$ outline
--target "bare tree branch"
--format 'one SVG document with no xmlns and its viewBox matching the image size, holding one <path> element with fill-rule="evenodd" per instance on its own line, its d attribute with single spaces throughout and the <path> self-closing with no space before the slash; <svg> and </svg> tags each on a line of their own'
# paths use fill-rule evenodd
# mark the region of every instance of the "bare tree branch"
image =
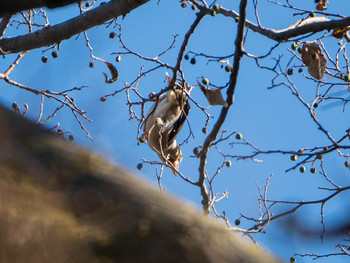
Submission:
<svg viewBox="0 0 350 263">
<path fill-rule="evenodd" d="M 0 39 L 0 54 L 13 53 L 29 50 L 58 43 L 75 35 L 96 26 L 104 23 L 109 20 L 120 16 L 124 16 L 133 10 L 149 1 L 150 0 L 113 0 L 108 3 L 106 3 L 81 15 L 59 24 L 42 29 L 26 35 L 10 38 Z"/>
</svg>

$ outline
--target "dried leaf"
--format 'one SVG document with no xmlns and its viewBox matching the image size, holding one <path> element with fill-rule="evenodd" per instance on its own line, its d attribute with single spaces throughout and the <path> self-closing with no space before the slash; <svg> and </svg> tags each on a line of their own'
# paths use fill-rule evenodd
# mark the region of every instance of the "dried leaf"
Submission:
<svg viewBox="0 0 350 263">
<path fill-rule="evenodd" d="M 198 84 L 202 91 L 206 97 L 210 105 L 222 105 L 225 107 L 227 107 L 228 106 L 227 102 L 223 99 L 220 89 L 210 89 L 200 84 L 201 83 L 197 81 Z"/>
<path fill-rule="evenodd" d="M 328 1 L 326 0 L 321 0 L 317 3 L 316 8 L 318 11 L 322 11 L 326 9 L 327 7 Z"/>
<path fill-rule="evenodd" d="M 347 28 L 342 28 L 334 29 L 331 35 L 332 36 L 338 39 L 342 39 L 350 29 L 350 27 L 345 27 Z"/>
<path fill-rule="evenodd" d="M 105 82 L 108 83 L 112 83 L 119 79 L 119 74 L 115 66 L 112 64 L 108 62 L 104 61 L 104 62 L 110 71 L 111 73 L 112 78 L 110 79 L 107 75 L 106 73 L 102 72 L 102 73 L 105 77 Z"/>
<path fill-rule="evenodd" d="M 305 42 L 302 47 L 301 54 L 303 63 L 308 67 L 308 71 L 312 77 L 313 77 L 317 79 L 322 79 L 325 69 L 327 60 L 321 50 L 319 46 L 315 43 Z"/>
</svg>

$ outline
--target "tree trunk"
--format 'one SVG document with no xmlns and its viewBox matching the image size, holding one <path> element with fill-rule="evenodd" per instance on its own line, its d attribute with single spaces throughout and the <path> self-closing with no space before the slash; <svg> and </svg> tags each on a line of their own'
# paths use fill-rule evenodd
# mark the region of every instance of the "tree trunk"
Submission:
<svg viewBox="0 0 350 263">
<path fill-rule="evenodd" d="M 238 263 L 251 262 L 279 262 L 253 246 L 247 244 L 222 226 L 212 220 L 204 218 L 199 212 L 150 187 L 121 168 L 105 161 L 98 156 L 60 138 L 0 107 L 0 262 L 85 262 L 202 262 L 234 262 Z"/>
</svg>

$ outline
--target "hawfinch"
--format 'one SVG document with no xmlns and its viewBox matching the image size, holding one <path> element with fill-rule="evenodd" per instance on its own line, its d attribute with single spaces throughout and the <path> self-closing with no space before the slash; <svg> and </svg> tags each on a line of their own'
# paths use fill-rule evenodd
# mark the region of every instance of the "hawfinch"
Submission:
<svg viewBox="0 0 350 263">
<path fill-rule="evenodd" d="M 182 127 L 190 110 L 190 105 L 183 90 L 178 87 L 174 89 L 170 89 L 166 94 L 162 94 L 154 103 L 147 114 L 143 123 L 143 129 L 144 133 L 141 138 L 145 141 L 147 140 L 149 147 L 156 152 L 161 160 L 172 167 L 172 172 L 176 175 L 180 163 L 182 160 L 182 153 L 179 145 L 175 139 Z M 167 75 L 168 83 L 171 83 L 171 78 Z M 179 86 L 181 85 L 177 84 L 175 85 Z"/>
</svg>

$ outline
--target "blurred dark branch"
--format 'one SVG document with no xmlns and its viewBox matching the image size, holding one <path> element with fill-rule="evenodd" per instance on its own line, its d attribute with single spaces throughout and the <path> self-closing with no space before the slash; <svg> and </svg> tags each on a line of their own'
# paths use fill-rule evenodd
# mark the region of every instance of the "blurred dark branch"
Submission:
<svg viewBox="0 0 350 263">
<path fill-rule="evenodd" d="M 1 3 L 0 16 L 2 16 L 6 14 L 12 14 L 16 13 L 20 11 L 37 8 L 42 7 L 55 8 L 64 6 L 80 2 L 80 0 L 11 0 L 9 1 L 5 0 L 1 0 L 0 5 Z"/>
<path fill-rule="evenodd" d="M 22 51 L 29 50 L 58 43 L 66 39 L 68 39 L 77 34 L 85 31 L 91 28 L 104 23 L 109 20 L 120 16 L 124 16 L 128 13 L 140 6 L 148 2 L 150 0 L 113 0 L 83 14 L 62 23 L 42 29 L 26 35 L 1 39 L 0 40 L 0 54 L 13 53 L 17 53 Z"/>
<path fill-rule="evenodd" d="M 7 27 L 8 26 L 12 16 L 10 15 L 6 15 L 2 17 L 0 24 L 0 40 L 4 34 Z"/>
</svg>

